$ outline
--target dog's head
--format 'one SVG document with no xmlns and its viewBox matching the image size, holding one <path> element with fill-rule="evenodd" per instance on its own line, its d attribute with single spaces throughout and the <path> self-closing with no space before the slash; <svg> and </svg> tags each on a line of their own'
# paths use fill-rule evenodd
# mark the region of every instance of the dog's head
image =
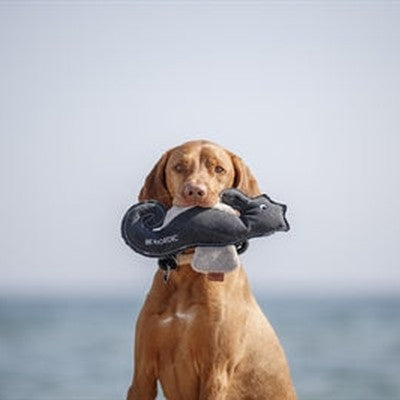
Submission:
<svg viewBox="0 0 400 400">
<path fill-rule="evenodd" d="M 222 147 L 208 141 L 199 140 L 185 143 L 166 152 L 156 164 L 147 177 L 139 196 L 139 201 L 156 200 L 168 208 L 173 205 L 180 206 L 192 206 L 211 207 L 219 202 L 219 195 L 223 190 L 233 187 L 238 189 L 250 196 L 256 196 L 261 193 L 256 180 L 250 170 L 239 157 Z"/>
</svg>

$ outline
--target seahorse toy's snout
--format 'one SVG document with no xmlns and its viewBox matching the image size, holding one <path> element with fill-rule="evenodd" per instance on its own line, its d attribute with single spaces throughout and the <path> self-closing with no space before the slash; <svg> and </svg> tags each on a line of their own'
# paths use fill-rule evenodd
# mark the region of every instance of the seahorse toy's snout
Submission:
<svg viewBox="0 0 400 400">
<path fill-rule="evenodd" d="M 288 231 L 290 228 L 286 218 L 286 214 L 287 206 L 272 200 L 265 194 L 252 198 L 249 197 L 237 190 L 229 189 L 221 193 L 221 200 L 225 203 L 238 210 L 241 213 L 239 217 L 248 228 L 249 238 L 268 235 L 278 231 Z"/>
</svg>

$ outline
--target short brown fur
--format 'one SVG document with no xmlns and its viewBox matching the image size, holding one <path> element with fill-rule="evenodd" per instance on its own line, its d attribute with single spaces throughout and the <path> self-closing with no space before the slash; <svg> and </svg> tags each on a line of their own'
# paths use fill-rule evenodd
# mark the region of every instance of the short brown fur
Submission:
<svg viewBox="0 0 400 400">
<path fill-rule="evenodd" d="M 157 380 L 161 383 L 166 398 L 170 400 L 292 400 L 296 398 L 285 356 L 275 332 L 261 311 L 251 291 L 245 271 L 242 267 L 226 275 L 223 282 L 215 282 L 196 272 L 190 266 L 190 258 L 182 258 L 178 270 L 172 272 L 167 285 L 163 280 L 163 271 L 157 271 L 151 288 L 137 321 L 135 343 L 135 370 L 132 383 L 128 392 L 127 400 L 152 400 L 156 398 Z M 221 190 L 234 186 L 251 196 L 259 195 L 260 190 L 254 176 L 241 159 L 223 148 L 207 141 L 192 141 L 166 152 L 149 174 L 139 196 L 140 201 L 151 199 L 160 201 L 167 207 L 197 203 L 201 206 L 211 206 L 218 201 L 218 195 Z M 200 184 L 205 190 L 201 197 L 194 199 L 185 194 L 183 187 L 188 182 L 195 187 Z"/>
</svg>

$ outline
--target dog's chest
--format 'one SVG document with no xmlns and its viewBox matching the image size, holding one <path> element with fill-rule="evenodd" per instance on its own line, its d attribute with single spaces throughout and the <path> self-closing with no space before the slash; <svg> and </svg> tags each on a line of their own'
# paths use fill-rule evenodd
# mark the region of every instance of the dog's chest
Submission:
<svg viewBox="0 0 400 400">
<path fill-rule="evenodd" d="M 187 324 L 191 324 L 196 317 L 196 312 L 194 308 L 187 309 L 182 309 L 170 310 L 160 315 L 159 320 L 159 325 L 162 327 L 169 327 L 172 323 Z"/>
</svg>

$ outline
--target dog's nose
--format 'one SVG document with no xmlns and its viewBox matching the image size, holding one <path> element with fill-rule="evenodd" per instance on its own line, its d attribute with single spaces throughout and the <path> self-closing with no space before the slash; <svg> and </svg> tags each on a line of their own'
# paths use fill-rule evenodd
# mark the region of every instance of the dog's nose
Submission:
<svg viewBox="0 0 400 400">
<path fill-rule="evenodd" d="M 198 200 L 202 199 L 206 196 L 207 192 L 207 189 L 205 185 L 201 184 L 196 184 L 189 182 L 184 185 L 183 191 L 183 195 L 185 199 L 192 200 Z"/>
</svg>

